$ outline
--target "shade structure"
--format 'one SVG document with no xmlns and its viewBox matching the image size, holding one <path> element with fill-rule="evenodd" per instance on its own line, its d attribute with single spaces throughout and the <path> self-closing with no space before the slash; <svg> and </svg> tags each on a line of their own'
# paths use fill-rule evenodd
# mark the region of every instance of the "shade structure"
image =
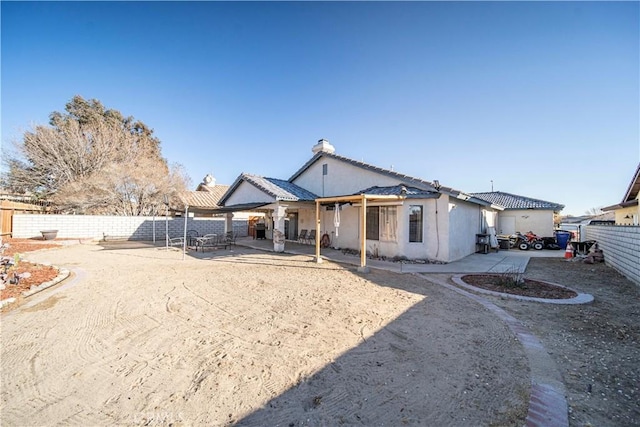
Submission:
<svg viewBox="0 0 640 427">
<path fill-rule="evenodd" d="M 315 200 L 316 204 L 316 234 L 320 235 L 321 231 L 320 208 L 321 204 L 342 202 L 361 203 L 360 238 L 360 245 L 361 259 L 360 266 L 358 270 L 364 272 L 368 271 L 366 264 L 366 211 L 367 201 L 379 201 L 402 200 L 406 198 L 404 195 L 390 195 L 368 194 L 362 194 L 357 195 L 341 196 L 319 198 Z M 320 239 L 316 239 L 316 252 L 315 256 L 316 262 L 322 262 L 320 255 Z"/>
</svg>

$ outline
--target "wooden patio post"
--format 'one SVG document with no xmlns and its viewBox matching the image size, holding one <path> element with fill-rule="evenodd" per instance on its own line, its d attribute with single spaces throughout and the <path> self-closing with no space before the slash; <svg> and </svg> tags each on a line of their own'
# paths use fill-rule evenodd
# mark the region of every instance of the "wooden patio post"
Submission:
<svg viewBox="0 0 640 427">
<path fill-rule="evenodd" d="M 362 199 L 361 206 L 362 204 L 361 223 L 361 263 L 358 271 L 363 273 L 367 273 L 370 271 L 366 265 L 366 212 L 367 208 L 366 203 L 366 198 L 365 194 L 362 194 Z"/>
<path fill-rule="evenodd" d="M 322 260 L 320 256 L 320 239 L 321 241 L 320 234 L 321 227 L 320 216 L 320 202 L 316 200 L 316 237 L 315 242 L 316 250 L 315 259 L 316 263 L 322 263 Z"/>
</svg>

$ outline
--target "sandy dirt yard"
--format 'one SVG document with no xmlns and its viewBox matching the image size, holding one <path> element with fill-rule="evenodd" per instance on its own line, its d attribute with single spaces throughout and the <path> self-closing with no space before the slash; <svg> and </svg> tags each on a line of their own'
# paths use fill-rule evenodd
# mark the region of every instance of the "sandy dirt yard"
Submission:
<svg viewBox="0 0 640 427">
<path fill-rule="evenodd" d="M 517 339 L 497 317 L 462 295 L 429 282 L 427 278 L 376 271 L 360 276 L 353 267 L 327 262 L 316 265 L 309 256 L 279 255 L 238 248 L 200 253 L 183 259 L 180 251 L 124 243 L 107 245 L 76 245 L 29 254 L 28 259 L 70 268 L 72 276 L 60 284 L 26 299 L 1 315 L 1 425 L 42 425 L 284 425 L 523 425 L 527 412 L 530 384 L 527 360 Z M 513 310 L 529 316 L 527 307 L 515 304 Z"/>
</svg>

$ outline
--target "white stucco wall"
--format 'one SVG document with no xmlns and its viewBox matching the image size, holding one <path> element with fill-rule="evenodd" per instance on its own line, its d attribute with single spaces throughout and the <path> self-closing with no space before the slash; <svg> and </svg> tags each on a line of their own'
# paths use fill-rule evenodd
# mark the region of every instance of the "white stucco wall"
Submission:
<svg viewBox="0 0 640 427">
<path fill-rule="evenodd" d="M 450 261 L 449 253 L 450 249 L 450 245 L 449 232 L 450 224 L 448 212 L 449 196 L 443 194 L 433 203 L 428 203 L 427 233 L 428 242 L 427 251 L 427 258 L 446 262 Z"/>
<path fill-rule="evenodd" d="M 261 202 L 269 203 L 275 201 L 275 199 L 257 188 L 253 185 L 244 181 L 239 184 L 239 185 L 226 201 L 224 205 L 229 206 L 239 204 Z"/>
<path fill-rule="evenodd" d="M 398 225 L 395 241 L 367 241 L 366 245 L 369 252 L 387 257 L 404 256 L 410 259 L 428 259 L 448 262 L 456 260 L 475 252 L 476 233 L 486 232 L 486 227 L 496 225 L 496 213 L 491 210 L 483 215 L 483 208 L 478 205 L 444 195 L 436 199 L 408 199 L 396 204 Z M 340 196 L 354 194 L 373 186 L 391 186 L 401 184 L 400 180 L 374 171 L 370 171 L 333 158 L 322 157 L 294 180 L 295 184 L 322 197 Z M 361 208 L 357 205 L 342 205 L 339 235 L 336 242 L 333 210 L 328 211 L 323 207 L 320 214 L 321 226 L 318 240 L 325 232 L 332 238 L 332 246 L 360 250 Z M 252 185 L 243 182 L 224 204 L 229 205 L 256 202 L 273 202 L 273 199 Z M 423 242 L 409 242 L 409 214 L 411 205 L 423 206 Z M 298 215 L 298 230 L 311 230 L 316 229 L 315 207 L 292 206 L 288 212 L 296 211 Z M 270 218 L 267 218 L 267 239 L 272 236 Z M 326 163 L 327 174 L 323 176 L 323 167 Z M 375 202 L 368 206 L 377 206 Z"/>
<path fill-rule="evenodd" d="M 298 231 L 305 229 L 309 230 L 315 227 L 315 208 L 311 209 L 297 208 L 298 216 Z"/>
<path fill-rule="evenodd" d="M 360 191 L 375 185 L 380 186 L 391 186 L 399 184 L 399 180 L 376 173 L 347 163 L 336 159 L 324 157 L 322 157 L 298 177 L 294 181 L 295 184 L 308 190 L 316 194 L 321 197 L 355 194 Z M 323 168 L 323 164 L 327 164 L 328 170 L 327 176 L 322 174 Z"/>
<path fill-rule="evenodd" d="M 320 216 L 321 224 L 320 239 L 325 232 L 331 237 L 332 245 L 341 248 L 359 249 L 359 245 L 360 209 L 347 204 L 342 206 L 340 213 L 340 220 L 339 235 L 337 241 L 335 236 L 334 215 L 334 211 L 328 211 L 325 207 L 321 207 Z M 299 230 L 305 229 L 308 230 L 315 229 L 316 225 L 315 220 L 315 211 L 314 209 L 298 209 L 298 224 Z"/>
<path fill-rule="evenodd" d="M 409 199 L 396 205 L 398 224 L 396 241 L 366 240 L 367 251 L 385 257 L 404 256 L 410 259 L 427 259 L 448 262 L 462 258 L 475 252 L 476 233 L 486 232 L 486 227 L 495 225 L 496 211 L 443 195 L 438 199 Z M 330 236 L 334 247 L 360 250 L 360 231 L 361 209 L 358 205 L 352 206 L 347 204 L 342 206 L 340 213 L 341 223 L 337 240 L 335 236 L 335 228 L 333 223 L 334 211 L 321 207 L 321 235 L 327 232 Z M 409 211 L 412 205 L 423 206 L 423 242 L 409 242 Z M 298 229 L 315 229 L 315 211 L 311 209 L 298 209 Z M 378 206 L 375 202 L 367 206 Z"/>
<path fill-rule="evenodd" d="M 360 224 L 360 209 L 356 207 L 346 204 L 348 205 L 343 205 L 340 211 L 340 220 L 339 235 L 337 239 L 335 238 L 334 215 L 334 211 L 328 211 L 324 212 L 321 218 L 324 230 L 330 234 L 333 232 L 332 238 L 335 239 L 334 242 L 340 248 L 348 248 L 355 249 L 359 248 Z"/>
<path fill-rule="evenodd" d="M 502 217 L 513 217 L 515 220 L 515 231 L 519 231 L 524 234 L 529 231 L 531 231 L 541 237 L 548 237 L 553 236 L 554 227 L 553 218 L 553 211 L 549 210 L 536 210 L 532 209 L 522 210 L 508 210 L 504 210 L 498 214 L 498 228 Z M 498 231 L 499 235 L 502 232 Z"/>
<path fill-rule="evenodd" d="M 448 204 L 449 218 L 449 245 L 450 249 L 449 254 L 449 261 L 455 261 L 475 252 L 476 235 L 482 231 L 482 210 L 480 206 L 452 198 L 451 197 Z"/>
<path fill-rule="evenodd" d="M 443 195 L 438 199 L 407 199 L 398 207 L 397 218 L 398 219 L 397 240 L 393 242 L 367 240 L 367 250 L 373 253 L 377 250 L 379 255 L 390 257 L 399 256 L 404 256 L 410 259 L 427 259 L 449 262 L 449 218 L 447 213 L 448 197 Z M 409 242 L 409 222 L 410 208 L 415 205 L 423 207 L 423 242 Z M 360 240 L 356 237 L 354 241 L 357 249 Z M 373 202 L 370 206 L 376 206 Z"/>
<path fill-rule="evenodd" d="M 427 232 L 429 205 L 435 206 L 435 200 L 428 200 L 422 199 L 418 200 L 410 199 L 405 201 L 401 211 L 398 215 L 399 224 L 398 229 L 399 238 L 402 243 L 401 249 L 401 254 L 410 259 L 427 259 L 430 237 Z M 422 222 L 422 242 L 410 242 L 410 214 L 412 206 L 421 206 L 423 215 Z M 431 209 L 433 212 L 435 209 Z"/>
</svg>

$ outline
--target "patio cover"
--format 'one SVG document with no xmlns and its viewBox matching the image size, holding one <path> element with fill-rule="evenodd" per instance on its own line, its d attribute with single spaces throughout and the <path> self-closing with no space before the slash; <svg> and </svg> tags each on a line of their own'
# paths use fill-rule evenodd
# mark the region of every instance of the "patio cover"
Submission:
<svg viewBox="0 0 640 427">
<path fill-rule="evenodd" d="M 320 206 L 323 204 L 344 203 L 361 203 L 362 207 L 361 212 L 360 230 L 361 242 L 360 248 L 361 256 L 359 271 L 365 273 L 369 271 L 366 265 L 366 215 L 367 201 L 373 202 L 377 201 L 404 200 L 407 194 L 395 195 L 369 194 L 364 193 L 356 195 L 316 198 L 316 233 L 319 237 L 321 232 Z M 316 249 L 315 258 L 318 263 L 322 262 L 320 255 L 320 239 L 316 239 Z"/>
<path fill-rule="evenodd" d="M 198 210 L 198 212 L 215 214 L 220 213 L 228 213 L 242 211 L 251 211 L 270 204 L 266 202 L 256 202 L 254 203 L 249 203 L 239 204 L 227 206 L 223 206 L 206 210 Z M 193 209 L 190 210 L 193 212 Z"/>
</svg>

